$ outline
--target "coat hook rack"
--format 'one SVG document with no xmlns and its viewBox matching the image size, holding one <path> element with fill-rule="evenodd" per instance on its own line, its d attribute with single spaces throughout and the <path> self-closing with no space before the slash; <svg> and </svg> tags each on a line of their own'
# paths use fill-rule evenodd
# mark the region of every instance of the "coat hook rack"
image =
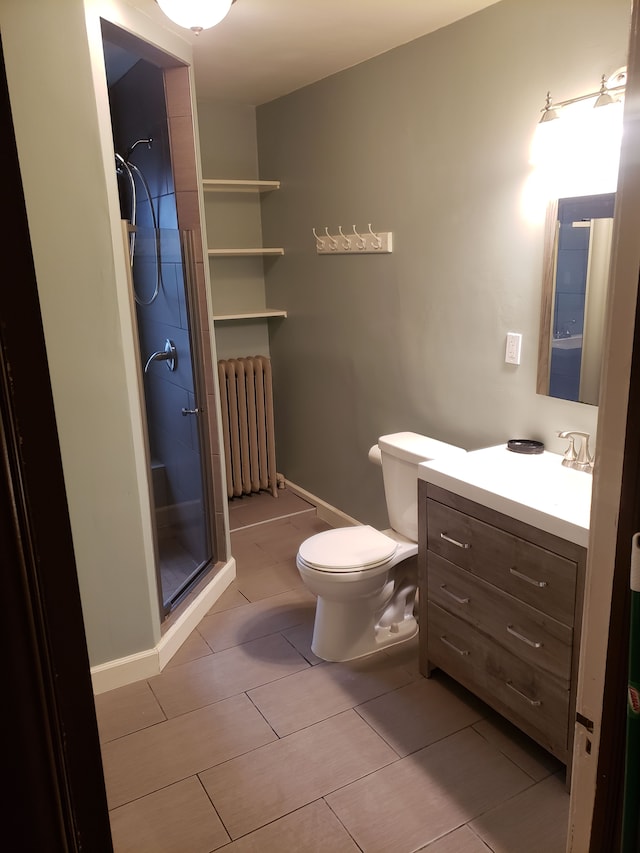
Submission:
<svg viewBox="0 0 640 853">
<path fill-rule="evenodd" d="M 323 251 L 334 252 L 338 250 L 339 246 L 338 239 L 330 234 L 327 226 L 325 229 L 326 238 L 325 238 L 325 245 Z"/>
<path fill-rule="evenodd" d="M 365 249 L 367 244 L 366 242 L 366 238 L 358 233 L 354 224 L 353 227 L 353 232 L 356 239 L 356 248 L 361 251 Z"/>
<path fill-rule="evenodd" d="M 330 233 L 327 225 L 324 235 L 318 234 L 315 227 L 311 229 L 316 242 L 316 250 L 318 254 L 384 254 L 392 252 L 392 232 L 374 232 L 370 222 L 367 231 L 358 232 L 356 225 L 352 225 L 352 233 L 345 233 L 341 225 L 338 225 L 335 234 Z"/>
<path fill-rule="evenodd" d="M 346 236 L 343 231 L 341 226 L 342 225 L 338 226 L 338 231 L 341 238 L 340 245 L 344 251 L 349 251 L 351 247 L 351 238 Z"/>
<path fill-rule="evenodd" d="M 325 242 L 324 238 L 317 234 L 315 227 L 311 228 L 316 241 L 316 248 L 318 252 L 324 251 L 325 246 Z"/>
</svg>

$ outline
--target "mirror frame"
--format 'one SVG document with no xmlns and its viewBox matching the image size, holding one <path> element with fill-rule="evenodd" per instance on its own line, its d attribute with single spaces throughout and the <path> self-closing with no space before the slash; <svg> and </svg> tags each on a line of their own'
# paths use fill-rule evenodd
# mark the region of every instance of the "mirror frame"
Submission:
<svg viewBox="0 0 640 853">
<path fill-rule="evenodd" d="M 540 329 L 538 347 L 538 359 L 536 392 L 548 397 L 551 347 L 551 335 L 554 300 L 558 229 L 558 198 L 548 202 L 547 208 L 544 229 L 541 305 L 540 312 Z"/>
<path fill-rule="evenodd" d="M 598 334 L 600 327 L 593 325 L 593 317 L 602 316 L 604 322 L 607 284 L 610 272 L 610 254 L 604 255 L 601 248 L 606 245 L 607 231 L 595 227 L 597 223 L 612 223 L 615 212 L 615 192 L 608 192 L 550 200 L 547 206 L 544 233 L 542 280 L 536 392 L 544 396 L 551 396 L 588 405 L 598 405 L 598 380 L 601 369 L 601 358 L 594 355 L 602 348 L 602 334 Z M 556 291 L 559 260 L 558 256 L 561 227 L 560 216 L 560 205 L 564 202 L 580 205 L 586 203 L 594 206 L 588 208 L 592 213 L 587 266 L 587 279 L 585 297 L 589 294 L 590 310 L 585 309 L 583 333 L 592 344 L 588 350 L 582 349 L 579 399 L 550 394 L 553 342 L 555 337 L 553 329 L 556 304 Z M 602 268 L 605 257 L 607 269 Z M 613 205 L 611 213 L 604 213 Z M 583 217 L 582 222 L 587 223 L 587 219 Z M 607 236 L 611 239 L 610 229 Z M 593 273 L 593 281 L 589 276 Z M 592 349 L 595 342 L 596 350 Z"/>
</svg>

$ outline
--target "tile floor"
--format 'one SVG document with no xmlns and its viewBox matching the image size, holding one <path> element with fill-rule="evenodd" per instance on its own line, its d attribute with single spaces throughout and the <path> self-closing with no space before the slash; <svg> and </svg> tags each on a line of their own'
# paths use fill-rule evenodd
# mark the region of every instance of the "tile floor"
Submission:
<svg viewBox="0 0 640 853">
<path fill-rule="evenodd" d="M 266 494 L 231 503 L 232 542 L 238 577 L 207 615 L 161 675 L 95 697 L 115 853 L 333 853 L 402 853 L 424 849 L 430 853 L 564 853 L 569 800 L 560 764 L 441 672 L 426 680 L 418 673 L 416 645 L 413 641 L 355 662 L 333 665 L 316 659 L 310 648 L 315 600 L 302 587 L 294 562 L 298 545 L 304 538 L 328 527 L 308 504 L 284 491 L 277 500 Z"/>
</svg>

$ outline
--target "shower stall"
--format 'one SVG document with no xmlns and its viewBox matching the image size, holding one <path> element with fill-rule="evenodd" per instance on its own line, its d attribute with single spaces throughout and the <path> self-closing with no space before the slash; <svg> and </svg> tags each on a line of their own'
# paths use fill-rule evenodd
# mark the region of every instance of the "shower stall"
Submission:
<svg viewBox="0 0 640 853">
<path fill-rule="evenodd" d="M 126 222 L 131 287 L 134 300 L 147 431 L 147 441 L 159 595 L 162 613 L 166 618 L 216 562 L 208 419 L 205 415 L 206 392 L 201 347 L 199 307 L 196 282 L 193 232 L 179 230 L 162 68 L 105 40 L 105 48 L 117 178 L 122 219 Z"/>
</svg>

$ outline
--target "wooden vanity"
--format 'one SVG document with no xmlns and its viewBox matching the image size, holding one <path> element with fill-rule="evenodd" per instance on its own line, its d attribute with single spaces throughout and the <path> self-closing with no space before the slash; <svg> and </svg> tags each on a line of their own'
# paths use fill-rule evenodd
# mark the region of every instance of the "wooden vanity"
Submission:
<svg viewBox="0 0 640 853">
<path fill-rule="evenodd" d="M 511 479 L 498 476 L 496 493 L 479 486 L 483 472 L 465 478 L 460 462 L 454 465 L 456 477 L 447 472 L 447 462 L 436 472 L 428 464 L 419 481 L 419 578 L 420 668 L 427 677 L 435 667 L 444 670 L 567 765 L 567 780 L 570 776 L 586 555 L 586 532 L 568 524 L 569 539 L 550 531 L 557 523 L 546 523 L 544 513 L 526 506 L 508 504 Z M 518 472 L 521 481 L 528 463 L 514 462 Z M 572 479 L 570 485 L 585 483 L 590 503 L 590 482 Z"/>
</svg>

